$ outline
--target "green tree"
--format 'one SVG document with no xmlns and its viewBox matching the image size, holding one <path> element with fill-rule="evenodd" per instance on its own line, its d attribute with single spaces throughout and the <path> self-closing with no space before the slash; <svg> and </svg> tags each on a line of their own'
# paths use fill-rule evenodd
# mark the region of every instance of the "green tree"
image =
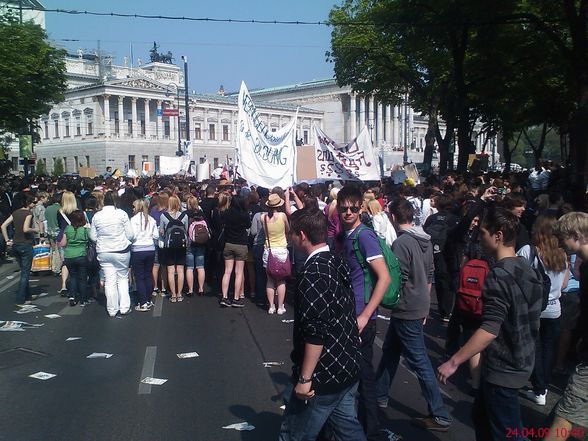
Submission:
<svg viewBox="0 0 588 441">
<path fill-rule="evenodd" d="M 59 177 L 65 173 L 63 162 L 61 158 L 57 158 L 54 163 L 52 174 L 53 177 Z"/>
<path fill-rule="evenodd" d="M 40 159 L 37 159 L 35 166 L 35 175 L 37 176 L 46 175 L 47 173 L 46 166 L 44 161 Z"/>
<path fill-rule="evenodd" d="M 0 133 L 33 133 L 37 141 L 36 129 L 39 116 L 48 112 L 53 103 L 63 101 L 66 88 L 65 61 L 64 62 L 65 51 L 53 47 L 46 41 L 47 35 L 41 27 L 31 22 L 19 23 L 15 17 L 10 15 L 0 15 L 0 79 Z"/>
<path fill-rule="evenodd" d="M 12 168 L 12 164 L 9 158 L 10 146 L 14 140 L 14 137 L 10 134 L 0 134 L 0 177 L 8 174 Z"/>
</svg>

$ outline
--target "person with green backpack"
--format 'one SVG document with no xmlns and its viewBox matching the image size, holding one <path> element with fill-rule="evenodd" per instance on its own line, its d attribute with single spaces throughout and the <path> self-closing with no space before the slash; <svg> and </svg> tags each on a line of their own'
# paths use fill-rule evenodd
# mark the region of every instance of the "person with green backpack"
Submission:
<svg viewBox="0 0 588 441">
<path fill-rule="evenodd" d="M 376 325 L 377 309 L 384 298 L 391 283 L 391 278 L 378 237 L 374 231 L 361 223 L 360 218 L 362 203 L 362 192 L 354 185 L 345 185 L 337 195 L 337 209 L 344 232 L 343 255 L 350 269 L 354 295 L 357 320 L 360 337 L 360 349 L 361 355 L 360 364 L 359 397 L 358 418 L 366 434 L 367 439 L 371 441 L 384 439 L 379 426 L 376 396 L 376 382 L 375 372 L 372 360 L 373 356 L 373 346 L 376 334 Z"/>
</svg>

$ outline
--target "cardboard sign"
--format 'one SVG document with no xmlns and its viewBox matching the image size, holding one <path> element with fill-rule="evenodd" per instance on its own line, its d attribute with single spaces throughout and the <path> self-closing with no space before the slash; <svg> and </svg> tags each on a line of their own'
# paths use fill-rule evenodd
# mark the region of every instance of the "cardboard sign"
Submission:
<svg viewBox="0 0 588 441">
<path fill-rule="evenodd" d="M 314 146 L 307 145 L 305 146 L 297 146 L 297 162 L 296 166 L 297 170 L 297 182 L 309 181 L 313 181 L 317 178 L 316 169 L 316 157 L 315 150 Z"/>
<path fill-rule="evenodd" d="M 81 177 L 90 178 L 94 178 L 96 175 L 96 169 L 91 167 L 80 167 L 79 170 L 79 176 Z"/>
</svg>

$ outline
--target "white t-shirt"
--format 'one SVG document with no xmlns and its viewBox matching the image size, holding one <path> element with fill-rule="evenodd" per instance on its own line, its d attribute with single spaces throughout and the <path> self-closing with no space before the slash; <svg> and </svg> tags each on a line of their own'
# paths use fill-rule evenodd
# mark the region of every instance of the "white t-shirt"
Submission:
<svg viewBox="0 0 588 441">
<path fill-rule="evenodd" d="M 561 307 L 559 299 L 561 296 L 561 290 L 567 270 L 556 272 L 549 270 L 544 267 L 546 273 L 549 277 L 551 282 L 551 291 L 550 289 L 548 304 L 546 308 L 541 314 L 540 318 L 547 318 L 554 319 L 560 317 L 561 313 Z M 517 253 L 517 255 L 522 257 L 529 261 L 530 255 L 530 246 L 525 244 Z M 536 256 L 533 266 L 537 269 L 537 261 L 540 257 Z"/>
</svg>

